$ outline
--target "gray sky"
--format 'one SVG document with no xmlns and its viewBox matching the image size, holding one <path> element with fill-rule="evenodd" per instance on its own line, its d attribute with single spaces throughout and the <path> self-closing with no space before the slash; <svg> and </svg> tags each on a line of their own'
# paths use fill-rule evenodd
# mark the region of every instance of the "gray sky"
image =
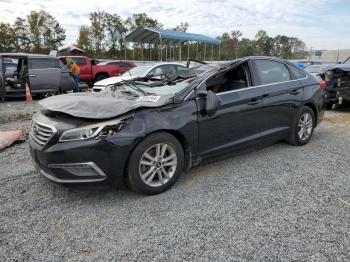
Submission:
<svg viewBox="0 0 350 262">
<path fill-rule="evenodd" d="M 238 0 L 218 0 L 214 1 L 206 0 L 178 0 L 174 1 L 136 0 L 107 0 L 99 1 L 77 0 L 40 0 L 34 1 L 12 0 L 0 0 L 0 21 L 12 23 L 17 16 L 24 17 L 29 14 L 30 10 L 44 10 L 52 14 L 62 25 L 66 29 L 67 39 L 66 44 L 75 43 L 80 25 L 89 25 L 88 13 L 95 10 L 103 10 L 110 13 L 118 13 L 123 19 L 132 14 L 144 12 L 163 23 L 165 28 L 172 27 L 182 22 L 186 22 L 190 24 L 189 32 L 209 35 L 214 37 L 231 30 L 239 30 L 243 32 L 243 37 L 252 38 L 259 29 L 265 29 L 271 37 L 280 34 L 298 37 L 306 43 L 308 48 L 319 49 L 342 49 L 350 49 L 350 0 L 344 0 Z"/>
</svg>

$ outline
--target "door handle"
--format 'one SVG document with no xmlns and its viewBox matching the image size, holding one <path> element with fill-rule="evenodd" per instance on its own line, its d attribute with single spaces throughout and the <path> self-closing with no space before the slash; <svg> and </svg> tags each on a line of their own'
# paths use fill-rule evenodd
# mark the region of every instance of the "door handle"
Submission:
<svg viewBox="0 0 350 262">
<path fill-rule="evenodd" d="M 298 90 L 294 90 L 289 93 L 292 95 L 297 95 L 302 91 Z"/>
<path fill-rule="evenodd" d="M 254 106 L 258 104 L 262 102 L 261 101 L 259 98 L 258 100 L 254 99 L 246 104 L 249 104 L 247 105 Z"/>
<path fill-rule="evenodd" d="M 30 74 L 27 76 L 32 77 L 36 77 L 36 75 L 34 74 Z"/>
</svg>

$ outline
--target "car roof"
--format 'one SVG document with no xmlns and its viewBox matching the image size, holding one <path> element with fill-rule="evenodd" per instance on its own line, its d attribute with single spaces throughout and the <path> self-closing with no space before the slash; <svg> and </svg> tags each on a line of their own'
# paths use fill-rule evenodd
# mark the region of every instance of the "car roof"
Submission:
<svg viewBox="0 0 350 262">
<path fill-rule="evenodd" d="M 151 66 L 153 67 L 163 65 L 177 65 L 186 67 L 186 65 L 180 63 L 172 62 L 161 62 L 157 63 L 148 65 L 146 63 L 145 66 Z M 142 66 L 141 64 L 140 66 Z"/>
<path fill-rule="evenodd" d="M 26 57 L 41 58 L 56 58 L 57 60 L 57 57 L 48 55 L 36 54 L 20 53 L 0 53 L 0 57 L 18 58 L 22 57 Z"/>
</svg>

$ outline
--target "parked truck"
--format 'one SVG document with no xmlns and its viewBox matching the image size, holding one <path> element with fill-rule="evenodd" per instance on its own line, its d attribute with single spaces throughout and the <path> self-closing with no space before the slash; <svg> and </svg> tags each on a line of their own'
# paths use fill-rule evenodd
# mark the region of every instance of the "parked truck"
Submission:
<svg viewBox="0 0 350 262">
<path fill-rule="evenodd" d="M 98 65 L 98 61 L 84 56 L 61 56 L 59 57 L 62 61 L 63 60 L 68 58 L 74 61 L 80 68 L 80 81 L 83 82 L 88 83 L 86 84 L 91 85 L 96 82 L 104 79 L 109 77 L 118 76 L 120 75 L 120 68 L 116 66 L 102 65 Z"/>
</svg>

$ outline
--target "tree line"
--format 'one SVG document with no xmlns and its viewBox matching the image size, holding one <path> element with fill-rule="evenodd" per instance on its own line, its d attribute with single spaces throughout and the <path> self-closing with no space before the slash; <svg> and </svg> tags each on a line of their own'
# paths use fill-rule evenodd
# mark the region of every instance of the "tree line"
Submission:
<svg viewBox="0 0 350 262">
<path fill-rule="evenodd" d="M 163 24 L 145 13 L 134 14 L 124 19 L 116 13 L 110 13 L 103 11 L 94 11 L 89 14 L 90 25 L 80 26 L 78 36 L 75 45 L 86 51 L 89 56 L 96 58 L 109 58 L 142 60 L 158 60 L 162 57 L 175 57 L 176 61 L 180 56 L 180 49 L 182 59 L 187 59 L 188 53 L 190 58 L 222 60 L 230 60 L 241 57 L 255 55 L 275 56 L 287 59 L 303 58 L 307 55 L 305 43 L 296 37 L 289 37 L 284 35 L 270 36 L 263 30 L 259 30 L 254 39 L 244 38 L 242 32 L 235 30 L 225 32 L 216 38 L 221 40 L 220 48 L 216 47 L 212 50 L 211 45 L 192 43 L 181 44 L 182 50 L 179 45 L 164 47 L 161 51 L 158 45 L 136 44 L 128 44 L 124 42 L 125 35 L 138 27 L 164 28 Z M 52 50 L 56 50 L 63 46 L 66 39 L 66 31 L 53 16 L 45 11 L 32 11 L 25 18 L 17 17 L 13 24 L 0 22 L 0 52 L 22 52 L 47 54 Z M 165 28 L 176 31 L 187 32 L 190 25 L 185 21 L 171 28 Z"/>
</svg>

